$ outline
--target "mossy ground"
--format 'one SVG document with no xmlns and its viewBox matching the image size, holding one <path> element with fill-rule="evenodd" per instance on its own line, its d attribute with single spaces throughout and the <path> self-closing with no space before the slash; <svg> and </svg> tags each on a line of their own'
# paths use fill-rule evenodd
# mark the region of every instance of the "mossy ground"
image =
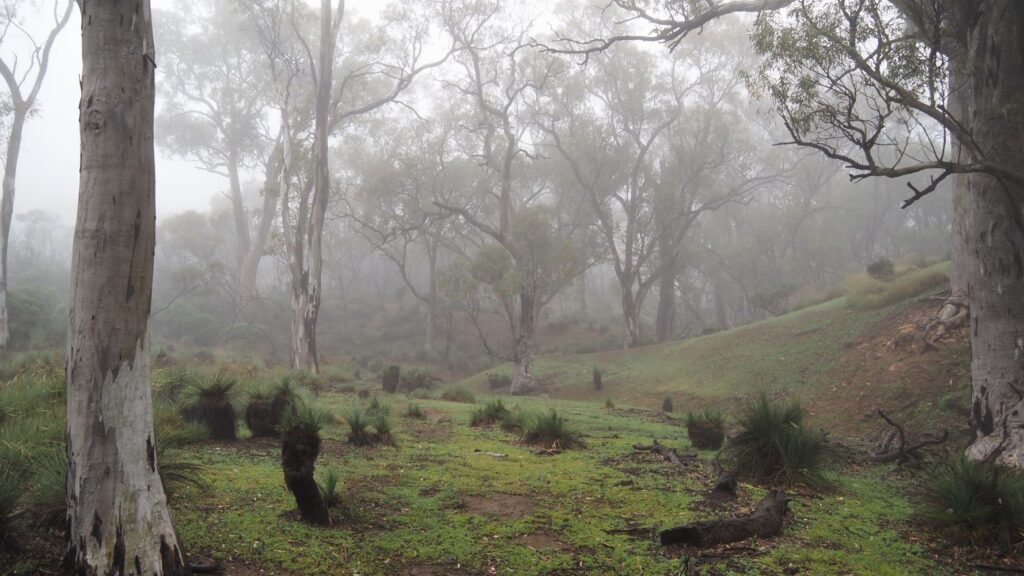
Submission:
<svg viewBox="0 0 1024 576">
<path fill-rule="evenodd" d="M 556 406 L 585 437 L 588 448 L 541 456 L 507 432 L 469 427 L 470 405 L 418 400 L 430 415 L 424 422 L 397 418 L 398 447 L 353 448 L 345 444 L 342 425 L 329 425 L 319 466 L 336 467 L 344 479 L 343 503 L 331 528 L 317 528 L 297 522 L 291 497 L 284 489 L 277 444 L 267 440 L 206 444 L 195 456 L 207 466 L 211 488 L 184 495 L 175 507 L 179 532 L 188 550 L 238 566 L 281 574 L 709 574 L 774 574 L 797 568 L 801 574 L 942 574 L 944 568 L 932 562 L 925 547 L 900 536 L 912 513 L 897 481 L 887 478 L 885 468 L 834 470 L 835 488 L 823 493 L 794 494 L 793 518 L 782 538 L 744 543 L 738 551 L 700 557 L 698 552 L 660 548 L 654 530 L 724 513 L 701 503 L 711 476 L 710 453 L 702 453 L 702 464 L 686 472 L 632 449 L 634 443 L 649 443 L 652 437 L 685 451 L 689 449 L 684 428 L 651 414 L 633 410 L 609 410 L 590 403 L 515 398 L 505 402 L 534 411 Z M 763 489 L 743 484 L 739 508 L 752 505 L 764 494 Z M 320 402 L 337 412 L 357 398 L 329 393 Z"/>
</svg>

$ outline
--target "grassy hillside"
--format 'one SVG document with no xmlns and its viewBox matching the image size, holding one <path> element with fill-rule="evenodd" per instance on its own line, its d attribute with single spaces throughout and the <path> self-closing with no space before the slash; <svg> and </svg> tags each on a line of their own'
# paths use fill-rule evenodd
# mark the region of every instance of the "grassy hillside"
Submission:
<svg viewBox="0 0 1024 576">
<path fill-rule="evenodd" d="M 660 408 L 665 397 L 672 397 L 677 411 L 712 405 L 731 410 L 738 399 L 760 389 L 783 390 L 805 401 L 816 421 L 842 431 L 862 431 L 866 422 L 877 422 L 871 414 L 877 406 L 910 419 L 939 416 L 951 423 L 959 422 L 969 391 L 969 348 L 965 334 L 956 334 L 944 341 L 941 350 L 922 354 L 900 336 L 910 332 L 914 322 L 936 309 L 935 295 L 942 289 L 922 286 L 920 294 L 872 310 L 849 306 L 845 297 L 751 325 L 688 340 L 633 349 L 591 354 L 540 356 L 536 363 L 540 393 L 559 399 L 602 400 L 655 409 Z M 466 384 L 482 391 L 488 388 L 486 372 L 467 379 Z M 594 366 L 604 373 L 604 389 L 596 391 L 591 382 Z M 944 269 L 940 265 L 907 276 L 911 282 Z M 490 372 L 512 373 L 508 364 Z"/>
</svg>

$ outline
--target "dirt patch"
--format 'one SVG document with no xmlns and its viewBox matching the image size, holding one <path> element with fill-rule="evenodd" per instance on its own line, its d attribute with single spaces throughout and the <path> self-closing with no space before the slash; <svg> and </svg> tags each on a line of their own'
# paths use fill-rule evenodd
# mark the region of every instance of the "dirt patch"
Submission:
<svg viewBox="0 0 1024 576">
<path fill-rule="evenodd" d="M 520 544 L 536 550 L 547 550 L 564 551 L 573 550 L 572 546 L 564 542 L 554 533 L 545 530 L 528 534 L 522 535 L 516 538 L 516 542 Z"/>
<path fill-rule="evenodd" d="M 240 562 L 224 562 L 220 564 L 225 568 L 223 574 L 230 576 L 292 576 L 293 573 L 276 568 L 273 568 L 257 564 L 252 564 Z"/>
<path fill-rule="evenodd" d="M 521 518 L 530 515 L 533 510 L 533 504 L 531 499 L 525 496 L 511 494 L 497 493 L 486 496 L 464 496 L 460 498 L 461 507 L 467 511 L 475 514 L 499 516 L 505 518 Z"/>
<path fill-rule="evenodd" d="M 472 572 L 464 568 L 441 565 L 429 564 L 420 564 L 416 565 L 406 566 L 401 573 L 410 576 L 470 576 Z"/>
</svg>

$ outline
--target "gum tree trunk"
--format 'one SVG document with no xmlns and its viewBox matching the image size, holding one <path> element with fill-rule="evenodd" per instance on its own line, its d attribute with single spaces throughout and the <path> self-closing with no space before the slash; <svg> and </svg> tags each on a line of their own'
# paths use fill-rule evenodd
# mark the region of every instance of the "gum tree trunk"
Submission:
<svg viewBox="0 0 1024 576">
<path fill-rule="evenodd" d="M 656 321 L 656 334 L 658 343 L 664 343 L 671 339 L 675 329 L 676 311 L 676 297 L 675 284 L 678 274 L 678 256 L 671 256 L 663 265 L 662 275 L 660 279 L 658 307 Z"/>
<path fill-rule="evenodd" d="M 81 158 L 80 191 L 74 244 L 67 366 L 68 533 L 67 568 L 73 574 L 183 575 L 189 572 L 173 526 L 157 467 L 150 395 L 148 321 L 150 310 L 155 236 L 153 119 L 154 107 L 154 53 L 149 0 L 82 0 L 83 75 L 80 108 Z"/>
<path fill-rule="evenodd" d="M 533 373 L 535 334 L 536 307 L 532 296 L 524 293 L 519 296 L 520 304 L 519 333 L 516 340 L 514 360 L 515 368 L 511 390 L 511 394 L 524 394 L 533 389 Z"/>
<path fill-rule="evenodd" d="M 15 195 L 16 177 L 22 139 L 23 129 L 28 110 L 27 105 L 16 106 L 13 116 L 7 146 L 2 192 L 2 200 L 0 200 L 0 247 L 0 348 L 7 349 L 9 342 L 9 323 L 7 305 L 8 267 L 8 250 Z"/>
<path fill-rule="evenodd" d="M 984 174 L 971 174 L 964 177 L 965 191 L 956 198 L 963 217 L 963 245 L 959 254 L 967 263 L 957 268 L 966 271 L 965 283 L 971 312 L 972 384 L 971 424 L 975 436 L 967 454 L 974 459 L 991 459 L 1010 466 L 1024 467 L 1024 189 Z M 963 12 L 977 16 L 962 36 L 960 50 L 954 56 L 952 84 L 967 114 L 963 120 L 990 162 L 1020 170 L 1023 163 L 1019 154 L 1024 150 L 1024 110 L 1021 106 L 1021 96 L 1024 92 L 1024 6 L 1015 0 L 992 0 L 981 5 L 960 1 Z"/>
</svg>

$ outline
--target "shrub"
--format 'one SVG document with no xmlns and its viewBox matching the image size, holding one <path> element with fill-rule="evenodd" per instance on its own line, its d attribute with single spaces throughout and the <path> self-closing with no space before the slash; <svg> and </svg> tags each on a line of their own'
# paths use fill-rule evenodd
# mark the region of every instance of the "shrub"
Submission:
<svg viewBox="0 0 1024 576">
<path fill-rule="evenodd" d="M 475 396 L 471 390 L 461 385 L 455 385 L 449 387 L 444 390 L 441 396 L 441 400 L 452 402 L 475 403 Z"/>
<path fill-rule="evenodd" d="M 895 271 L 894 263 L 889 258 L 881 257 L 867 264 L 866 271 L 869 277 L 876 280 L 885 281 L 889 281 L 894 277 Z"/>
<path fill-rule="evenodd" d="M 370 430 L 370 419 L 367 413 L 360 406 L 353 406 L 346 411 L 343 417 L 349 428 L 349 432 L 347 437 L 348 443 L 357 446 L 365 446 L 373 444 L 374 440 Z"/>
<path fill-rule="evenodd" d="M 510 388 L 512 383 L 512 378 L 506 374 L 501 374 L 489 373 L 487 376 L 489 390 L 496 390 L 506 388 Z"/>
<path fill-rule="evenodd" d="M 412 391 L 408 395 L 409 397 L 415 399 L 430 399 L 433 397 L 433 393 L 428 389 L 424 388 L 420 388 Z"/>
<path fill-rule="evenodd" d="M 665 397 L 663 401 L 662 408 L 662 412 L 669 413 L 673 412 L 673 403 L 671 397 Z"/>
<path fill-rule="evenodd" d="M 499 423 L 500 428 L 505 431 L 519 434 L 523 434 L 525 430 L 530 417 L 519 409 L 507 410 L 504 416 Z"/>
<path fill-rule="evenodd" d="M 948 284 L 949 280 L 947 273 L 948 265 L 943 264 L 924 269 L 912 271 L 901 275 L 888 282 L 883 282 L 864 275 L 854 276 L 847 281 L 847 305 L 851 308 L 859 310 L 867 310 L 881 308 L 920 295 L 931 289 Z"/>
<path fill-rule="evenodd" d="M 236 384 L 234 379 L 222 373 L 218 373 L 211 377 L 197 379 L 185 392 L 185 407 L 182 413 L 186 421 L 204 424 L 212 438 L 223 440 L 234 440 L 237 435 L 236 415 L 233 403 L 233 390 Z"/>
<path fill-rule="evenodd" d="M 301 516 L 304 521 L 324 526 L 329 523 L 328 512 L 315 479 L 315 463 L 320 451 L 321 441 L 319 433 L 332 419 L 329 413 L 298 399 L 294 399 L 288 406 L 282 418 L 282 466 L 287 487 L 294 497 Z"/>
<path fill-rule="evenodd" d="M 274 419 L 273 400 L 274 396 L 268 390 L 258 389 L 250 393 L 244 416 L 245 422 L 253 437 L 274 437 L 278 435 L 278 423 Z"/>
<path fill-rule="evenodd" d="M 410 392 L 422 389 L 429 389 L 434 387 L 435 383 L 440 382 L 441 379 L 433 375 L 430 371 L 421 369 L 415 369 L 406 372 L 401 379 L 400 389 Z"/>
<path fill-rule="evenodd" d="M 595 365 L 592 370 L 592 380 L 593 386 L 595 390 L 599 391 L 603 389 L 603 376 L 602 372 L 600 368 Z"/>
<path fill-rule="evenodd" d="M 798 483 L 813 485 L 825 484 L 821 469 L 831 452 L 823 432 L 807 429 L 804 424 L 804 411 L 798 403 L 775 401 L 763 393 L 748 404 L 738 420 L 740 433 L 728 443 L 723 455 L 734 467 L 737 474 L 772 484 L 792 485 Z"/>
<path fill-rule="evenodd" d="M 504 405 L 501 399 L 493 399 L 483 406 L 478 408 L 472 413 L 470 425 L 475 427 L 482 426 L 491 426 L 506 419 L 509 413 L 508 409 Z"/>
<path fill-rule="evenodd" d="M 392 432 L 392 426 L 389 413 L 381 411 L 372 415 L 371 420 L 371 425 L 374 429 L 373 442 L 389 446 L 395 446 L 395 441 Z"/>
<path fill-rule="evenodd" d="M 959 542 L 965 541 L 975 546 L 997 544 L 1007 549 L 1024 540 L 1024 472 L 1007 468 L 988 462 L 971 461 L 960 453 L 937 465 L 929 477 L 926 495 L 929 506 L 926 516 L 933 523 L 947 531 Z"/>
<path fill-rule="evenodd" d="M 24 482 L 19 473 L 19 462 L 9 453 L 0 452 L 0 551 L 12 551 L 18 548 L 22 540 L 24 528 L 22 500 L 24 493 Z"/>
<path fill-rule="evenodd" d="M 725 430 L 725 416 L 718 410 L 706 409 L 698 415 L 688 411 L 686 424 L 690 442 L 695 448 L 707 450 L 716 450 L 720 448 L 724 440 Z"/>
<path fill-rule="evenodd" d="M 158 468 L 163 488 L 169 500 L 187 486 L 202 488 L 207 485 L 203 475 L 204 467 L 190 459 L 188 448 L 202 442 L 206 437 L 206 430 L 203 426 L 165 419 L 154 423 L 154 434 L 157 452 Z"/>
<path fill-rule="evenodd" d="M 426 417 L 419 405 L 414 403 L 407 404 L 406 410 L 404 414 L 406 418 L 417 419 L 422 419 Z"/>
<path fill-rule="evenodd" d="M 390 404 L 385 403 L 374 397 L 367 406 L 367 414 L 370 416 L 374 416 L 379 414 L 390 415 L 391 411 L 391 407 Z"/>
<path fill-rule="evenodd" d="M 341 502 L 341 495 L 340 491 L 341 483 L 341 476 L 334 467 L 324 469 L 317 481 L 318 487 L 325 505 L 329 508 L 337 507 Z"/>
<path fill-rule="evenodd" d="M 279 379 L 273 390 L 273 396 L 271 402 L 271 417 L 276 426 L 280 426 L 285 413 L 292 402 L 299 398 L 300 388 L 293 376 L 285 375 Z"/>
<path fill-rule="evenodd" d="M 537 415 L 529 419 L 524 430 L 523 439 L 526 443 L 551 448 L 569 449 L 584 446 L 579 432 L 569 427 L 566 421 L 556 410 L 552 409 L 547 415 Z"/>
</svg>

